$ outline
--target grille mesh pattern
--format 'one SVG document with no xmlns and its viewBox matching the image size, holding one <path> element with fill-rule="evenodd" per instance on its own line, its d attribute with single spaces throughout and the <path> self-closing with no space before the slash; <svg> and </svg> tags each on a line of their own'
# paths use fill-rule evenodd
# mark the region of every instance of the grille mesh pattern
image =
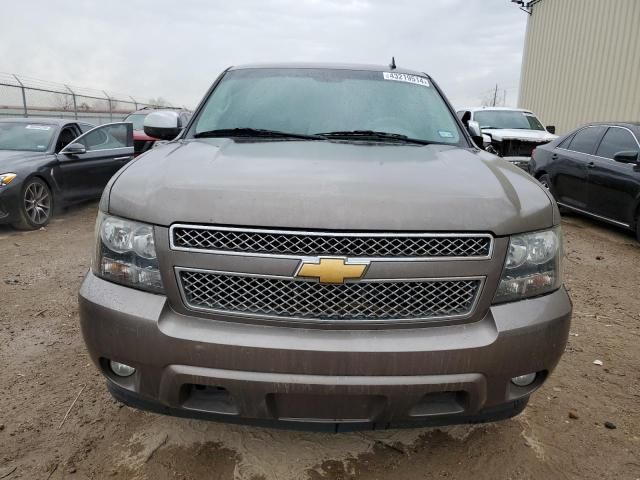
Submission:
<svg viewBox="0 0 640 480">
<path fill-rule="evenodd" d="M 466 315 L 471 312 L 480 284 L 479 280 L 463 280 L 359 282 L 343 284 L 323 284 L 305 281 L 241 276 L 205 272 L 181 271 L 179 275 L 188 306 L 227 312 L 323 320 L 352 320 L 371 321 L 395 319 L 435 318 Z"/>
<path fill-rule="evenodd" d="M 173 240 L 175 247 L 208 250 L 276 254 L 317 256 L 324 255 L 355 257 L 484 257 L 489 255 L 491 240 L 489 236 L 421 236 L 417 237 L 397 236 L 358 236 L 287 233 L 277 232 L 269 233 L 238 230 L 220 230 L 197 227 L 174 227 L 173 232 Z"/>
</svg>

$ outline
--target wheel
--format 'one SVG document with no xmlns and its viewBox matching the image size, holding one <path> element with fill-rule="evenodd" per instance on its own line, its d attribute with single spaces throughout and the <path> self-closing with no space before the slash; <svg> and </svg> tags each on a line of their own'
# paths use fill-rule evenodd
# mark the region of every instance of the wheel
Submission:
<svg viewBox="0 0 640 480">
<path fill-rule="evenodd" d="M 639 216 L 636 220 L 636 237 L 638 242 L 640 242 L 640 218 Z"/>
<path fill-rule="evenodd" d="M 538 179 L 538 180 L 542 185 L 543 187 L 549 191 L 551 191 L 551 182 L 550 178 L 548 174 L 542 174 Z"/>
<path fill-rule="evenodd" d="M 554 198 L 555 200 L 555 196 L 552 190 L 551 186 L 551 182 L 550 178 L 548 174 L 544 174 L 539 177 L 538 176 L 538 180 L 543 187 L 548 191 L 549 191 Z M 570 210 L 568 210 L 562 206 L 558 205 L 559 212 L 563 215 L 570 214 Z"/>
<path fill-rule="evenodd" d="M 16 228 L 24 230 L 33 230 L 45 226 L 50 220 L 53 210 L 53 200 L 51 191 L 46 183 L 41 179 L 36 177 L 27 181 L 23 187 L 18 221 L 12 225 Z"/>
</svg>

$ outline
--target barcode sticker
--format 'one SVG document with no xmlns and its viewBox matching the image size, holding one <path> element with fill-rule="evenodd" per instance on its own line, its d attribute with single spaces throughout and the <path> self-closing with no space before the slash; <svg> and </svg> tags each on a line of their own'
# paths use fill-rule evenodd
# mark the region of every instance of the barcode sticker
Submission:
<svg viewBox="0 0 640 480">
<path fill-rule="evenodd" d="M 398 81 L 401 82 L 410 83 L 427 87 L 431 86 L 430 85 L 428 79 L 415 75 L 406 74 L 402 73 L 388 72 L 383 72 L 383 78 L 386 80 Z"/>
</svg>

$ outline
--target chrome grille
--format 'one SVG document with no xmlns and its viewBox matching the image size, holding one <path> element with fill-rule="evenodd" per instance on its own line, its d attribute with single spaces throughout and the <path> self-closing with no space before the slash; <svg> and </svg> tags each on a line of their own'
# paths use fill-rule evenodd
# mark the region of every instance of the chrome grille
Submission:
<svg viewBox="0 0 640 480">
<path fill-rule="evenodd" d="M 284 278 L 261 277 L 178 269 L 178 276 L 186 305 L 192 308 L 232 314 L 245 314 L 300 319 L 335 321 L 375 321 L 448 318 L 469 315 L 472 311 L 482 283 L 480 279 L 455 279 L 384 281 L 364 281 L 342 284 L 327 284 Z"/>
<path fill-rule="evenodd" d="M 403 233 L 393 234 L 325 233 L 259 230 L 181 225 L 174 225 L 171 232 L 172 248 L 176 249 L 229 252 L 311 256 L 379 257 L 484 258 L 490 257 L 492 238 L 489 234 L 409 234 Z"/>
</svg>

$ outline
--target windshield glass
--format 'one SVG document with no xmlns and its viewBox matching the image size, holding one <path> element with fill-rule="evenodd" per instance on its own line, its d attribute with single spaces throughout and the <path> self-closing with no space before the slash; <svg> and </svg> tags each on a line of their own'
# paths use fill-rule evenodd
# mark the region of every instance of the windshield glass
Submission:
<svg viewBox="0 0 640 480">
<path fill-rule="evenodd" d="M 133 130 L 141 131 L 144 130 L 144 119 L 146 118 L 147 114 L 132 114 L 128 116 L 127 116 L 124 121 L 133 123 Z"/>
<path fill-rule="evenodd" d="M 474 113 L 474 120 L 478 122 L 482 128 L 512 129 L 545 130 L 541 123 L 533 114 L 520 111 L 500 110 L 483 110 Z"/>
<path fill-rule="evenodd" d="M 34 123 L 14 122 L 0 122 L 0 150 L 32 151 L 41 152 L 46 151 L 51 142 L 54 133 L 56 129 L 54 125 L 50 125 Z"/>
<path fill-rule="evenodd" d="M 444 100 L 426 77 L 384 72 L 331 69 L 244 69 L 228 72 L 209 98 L 191 130 L 191 135 L 213 130 L 243 128 L 261 129 L 307 135 L 340 131 L 366 130 L 404 135 L 424 141 L 468 146 Z"/>
</svg>

